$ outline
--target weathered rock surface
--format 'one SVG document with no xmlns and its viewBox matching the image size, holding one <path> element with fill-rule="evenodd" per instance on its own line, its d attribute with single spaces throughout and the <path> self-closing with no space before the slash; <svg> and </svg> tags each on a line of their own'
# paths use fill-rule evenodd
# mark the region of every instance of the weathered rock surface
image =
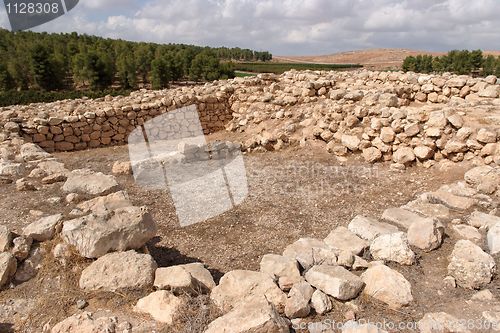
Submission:
<svg viewBox="0 0 500 333">
<path fill-rule="evenodd" d="M 119 191 L 108 195 L 95 198 L 81 203 L 77 205 L 77 209 L 81 210 L 82 214 L 88 213 L 92 213 L 98 215 L 104 215 L 110 212 L 120 208 L 130 207 L 132 205 L 126 192 L 122 191 Z"/>
<path fill-rule="evenodd" d="M 80 288 L 89 291 L 99 290 L 112 291 L 149 288 L 153 285 L 155 271 L 157 267 L 156 263 L 150 255 L 146 254 L 140 254 L 133 251 L 110 253 L 98 259 L 85 269 L 82 272 L 79 282 Z"/>
<path fill-rule="evenodd" d="M 292 285 L 299 282 L 303 279 L 300 272 L 298 263 L 296 259 L 291 258 L 283 256 L 271 254 L 266 254 L 268 255 L 264 255 L 260 263 L 260 271 L 269 275 L 272 279 L 278 280 L 280 287 L 286 285 Z"/>
<path fill-rule="evenodd" d="M 310 312 L 310 307 L 309 303 L 314 292 L 314 290 L 308 282 L 304 281 L 294 284 L 289 293 L 285 305 L 285 313 L 287 317 L 291 319 L 298 318 L 304 318 L 308 316 Z"/>
<path fill-rule="evenodd" d="M 100 173 L 96 173 L 87 169 L 83 169 L 81 170 L 75 170 L 71 172 L 62 188 L 62 190 L 68 193 L 78 193 L 96 196 L 102 196 L 118 190 L 119 186 L 114 176 L 106 175 Z"/>
<path fill-rule="evenodd" d="M 476 203 L 475 199 L 463 197 L 452 194 L 448 192 L 441 191 L 437 191 L 428 194 L 428 197 L 431 203 L 438 203 L 446 206 L 452 209 L 461 211 L 465 211 L 473 208 Z"/>
<path fill-rule="evenodd" d="M 472 226 L 478 228 L 483 228 L 487 229 L 499 223 L 500 223 L 500 217 L 494 215 L 488 214 L 479 211 L 475 211 L 469 216 L 468 221 L 468 223 Z"/>
<path fill-rule="evenodd" d="M 435 313 L 427 313 L 418 323 L 418 327 L 421 333 L 434 333 L 447 332 L 466 333 L 470 332 L 467 328 L 466 324 L 462 321 L 455 317 L 444 312 L 439 312 Z"/>
<path fill-rule="evenodd" d="M 410 248 L 406 234 L 402 232 L 395 233 L 381 235 L 374 239 L 370 246 L 370 253 L 375 260 L 384 260 L 396 262 L 403 265 L 411 265 L 415 263 L 415 253 Z"/>
<path fill-rule="evenodd" d="M 374 219 L 358 215 L 350 222 L 347 229 L 362 238 L 369 241 L 373 240 L 377 237 L 381 235 L 387 234 L 394 233 L 399 231 L 397 227 L 389 224 L 380 222 Z"/>
<path fill-rule="evenodd" d="M 190 264 L 158 268 L 155 273 L 154 286 L 160 289 L 165 289 L 170 290 L 175 293 L 186 293 L 195 294 L 209 291 L 215 287 L 215 283 L 209 271 L 200 263 L 194 263 Z"/>
<path fill-rule="evenodd" d="M 308 269 L 313 266 L 324 263 L 327 264 L 336 264 L 337 256 L 335 249 L 334 249 L 321 240 L 312 238 L 301 238 L 292 244 L 286 247 L 283 253 L 283 256 L 297 260 L 304 269 Z"/>
<path fill-rule="evenodd" d="M 498 223 L 489 228 L 489 230 L 487 234 L 487 240 L 489 251 L 491 254 L 495 254 L 500 253 L 500 223 Z"/>
<path fill-rule="evenodd" d="M 0 288 L 1 288 L 6 284 L 8 283 L 11 277 L 13 277 L 16 271 L 17 267 L 17 262 L 14 256 L 11 254 L 7 252 L 4 252 L 0 253 Z"/>
<path fill-rule="evenodd" d="M 20 149 L 20 153 L 25 162 L 39 160 L 46 158 L 50 158 L 48 157 L 52 156 L 37 145 L 32 143 L 27 143 L 23 145 L 22 145 Z"/>
<path fill-rule="evenodd" d="M 410 304 L 413 300 L 411 284 L 407 281 L 403 275 L 396 271 L 384 265 L 377 265 L 371 267 L 360 276 L 362 280 L 366 285 L 363 292 L 364 293 L 376 299 L 385 303 L 391 307 L 397 309 Z"/>
<path fill-rule="evenodd" d="M 324 240 L 326 244 L 336 249 L 347 251 L 349 251 L 356 255 L 362 254 L 366 248 L 368 248 L 369 244 L 367 241 L 359 237 L 355 234 L 350 231 L 345 227 L 341 226 L 332 231 Z"/>
<path fill-rule="evenodd" d="M 401 208 L 389 208 L 384 211 L 381 218 L 385 220 L 394 224 L 403 229 L 408 229 L 414 223 L 420 221 L 424 219 L 423 217 L 415 213 L 405 209 Z"/>
<path fill-rule="evenodd" d="M 415 222 L 409 227 L 407 235 L 409 244 L 418 248 L 425 251 L 431 251 L 436 249 L 440 247 L 442 243 L 444 235 L 444 226 L 438 221 L 434 219 L 428 218 L 424 218 L 426 219 L 421 219 Z"/>
<path fill-rule="evenodd" d="M 459 239 L 463 239 L 472 241 L 476 243 L 482 240 L 482 236 L 480 232 L 474 227 L 468 225 L 460 224 L 461 225 L 456 225 L 452 226 L 452 229 L 458 237 Z"/>
<path fill-rule="evenodd" d="M 165 323 L 169 325 L 173 323 L 174 318 L 179 315 L 179 312 L 183 302 L 180 298 L 164 290 L 160 290 L 155 292 L 154 292 L 143 298 L 139 299 L 135 307 L 134 306 L 134 311 L 151 315 L 152 318 L 159 322 Z"/>
<path fill-rule="evenodd" d="M 229 311 L 241 303 L 249 302 L 253 299 L 264 296 L 278 309 L 284 309 L 286 300 L 286 296 L 268 275 L 264 273 L 242 270 L 236 270 L 226 273 L 221 279 L 219 285 L 212 290 L 211 297 L 215 304 L 225 312 Z"/>
<path fill-rule="evenodd" d="M 231 311 L 210 323 L 205 333 L 289 333 L 289 327 L 285 320 L 278 313 L 272 303 L 268 302 L 264 297 L 256 297 L 236 307 Z"/>
<path fill-rule="evenodd" d="M 6 226 L 2 225 L 0 225 L 0 252 L 2 252 L 6 251 L 10 248 L 13 237 L 12 233 L 9 230 Z"/>
<path fill-rule="evenodd" d="M 81 255 L 88 258 L 97 258 L 111 251 L 123 251 L 131 249 L 139 249 L 148 241 L 155 236 L 156 231 L 156 227 L 151 215 L 147 212 L 145 208 L 133 207 L 128 207 L 115 210 L 110 216 L 99 216 L 91 215 L 64 222 L 62 230 L 62 237 L 64 241 L 76 247 Z"/>
<path fill-rule="evenodd" d="M 121 332 L 119 329 L 119 323 L 117 317 L 103 317 L 95 318 L 92 313 L 88 312 L 84 312 L 82 313 L 78 313 L 72 316 L 67 318 L 54 326 L 51 331 L 51 333 L 69 333 L 67 332 L 76 333 L 117 333 Z"/>
<path fill-rule="evenodd" d="M 496 268 L 495 260 L 488 254 L 484 252 L 481 248 L 470 241 L 466 240 L 460 240 L 456 243 L 450 258 L 450 262 L 448 266 L 448 273 L 456 279 L 457 285 L 465 288 L 474 289 L 481 288 L 490 283 Z"/>
<path fill-rule="evenodd" d="M 353 299 L 360 293 L 364 286 L 364 284 L 361 279 L 341 266 L 319 265 L 320 266 L 315 266 L 306 272 L 305 277 L 307 282 L 308 282 L 314 287 L 335 298 L 343 301 Z"/>
<path fill-rule="evenodd" d="M 28 237 L 30 237 L 34 240 L 41 242 L 47 241 L 53 239 L 56 234 L 59 230 L 61 226 L 62 222 L 62 214 L 57 214 L 45 217 L 44 217 L 34 222 L 27 226 L 23 230 L 23 234 Z"/>
<path fill-rule="evenodd" d="M 18 282 L 25 282 L 35 277 L 38 272 L 42 266 L 43 258 L 44 260 L 45 251 L 42 247 L 38 246 L 34 246 L 31 250 L 29 256 L 19 265 L 15 275 L 15 280 Z"/>
</svg>

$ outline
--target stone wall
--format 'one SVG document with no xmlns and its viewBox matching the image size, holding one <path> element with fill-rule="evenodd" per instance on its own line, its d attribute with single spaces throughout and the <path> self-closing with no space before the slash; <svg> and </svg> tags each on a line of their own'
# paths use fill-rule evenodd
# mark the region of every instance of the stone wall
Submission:
<svg viewBox="0 0 500 333">
<path fill-rule="evenodd" d="M 128 136 L 135 128 L 160 115 L 187 106 L 196 105 L 205 135 L 225 128 L 234 131 L 244 131 L 252 124 L 256 125 L 265 120 L 282 118 L 286 121 L 287 115 L 300 110 L 299 121 L 312 115 L 322 132 L 330 126 L 322 126 L 314 114 L 318 110 L 323 115 L 335 112 L 338 124 L 329 129 L 332 135 L 317 132 L 328 144 L 334 139 L 341 141 L 342 134 L 352 134 L 361 137 L 361 133 L 349 133 L 356 123 L 372 119 L 378 112 L 384 115 L 401 113 L 397 110 L 414 103 L 430 106 L 465 107 L 487 104 L 498 107 L 500 88 L 496 77 L 476 78 L 448 74 L 438 75 L 426 75 L 396 72 L 373 72 L 364 70 L 351 72 L 301 72 L 291 71 L 281 75 L 264 74 L 254 77 L 208 83 L 202 86 L 180 88 L 158 91 L 137 91 L 126 97 L 108 97 L 94 100 L 86 99 L 58 101 L 54 103 L 7 107 L 0 110 L 0 123 L 7 132 L 19 132 L 26 141 L 36 143 L 48 151 L 66 151 L 125 144 Z M 342 121 L 353 124 L 342 130 Z M 186 121 L 186 129 L 193 124 Z M 326 121 L 332 123 L 327 115 Z"/>
</svg>

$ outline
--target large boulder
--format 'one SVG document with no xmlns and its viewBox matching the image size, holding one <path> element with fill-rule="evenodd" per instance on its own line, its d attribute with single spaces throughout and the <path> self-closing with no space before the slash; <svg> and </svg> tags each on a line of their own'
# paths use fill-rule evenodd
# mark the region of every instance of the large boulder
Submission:
<svg viewBox="0 0 500 333">
<path fill-rule="evenodd" d="M 380 222 L 374 219 L 358 215 L 350 222 L 347 229 L 362 238 L 366 240 L 371 241 L 377 237 L 381 235 L 394 233 L 400 231 L 397 227 L 389 224 Z"/>
<path fill-rule="evenodd" d="M 116 191 L 119 186 L 114 176 L 109 175 L 105 175 L 102 173 L 96 173 L 87 169 L 80 170 L 75 170 L 71 172 L 62 188 L 64 192 L 73 193 L 79 193 L 88 195 L 99 196 L 108 194 Z"/>
<path fill-rule="evenodd" d="M 205 333 L 287 333 L 290 331 L 287 323 L 279 314 L 274 306 L 266 298 L 261 296 L 252 299 L 245 303 L 241 304 L 226 314 L 210 323 Z"/>
<path fill-rule="evenodd" d="M 393 160 L 395 163 L 404 164 L 408 164 L 414 161 L 416 157 L 412 148 L 408 147 L 402 147 L 395 151 L 393 155 Z"/>
<path fill-rule="evenodd" d="M 47 241 L 53 239 L 56 234 L 60 229 L 62 222 L 62 214 L 57 214 L 45 217 L 44 217 L 30 224 L 23 229 L 23 234 L 28 237 L 31 237 L 33 240 L 41 242 Z"/>
<path fill-rule="evenodd" d="M 379 236 L 373 240 L 370 246 L 370 252 L 372 257 L 376 260 L 383 260 L 396 262 L 403 265 L 411 265 L 415 263 L 415 253 L 410 248 L 406 234 L 402 232 L 397 232 L 399 233 L 386 234 Z"/>
<path fill-rule="evenodd" d="M 439 190 L 434 192 L 426 194 L 427 198 L 429 202 L 434 203 L 441 204 L 451 209 L 461 211 L 465 211 L 471 209 L 476 203 L 475 199 L 460 196 L 444 191 Z"/>
<path fill-rule="evenodd" d="M 356 255 L 360 255 L 368 248 L 369 244 L 367 241 L 359 237 L 355 234 L 348 230 L 346 227 L 340 226 L 334 230 L 325 238 L 324 242 L 331 247 L 339 250 L 348 251 Z"/>
<path fill-rule="evenodd" d="M 407 281 L 403 275 L 396 271 L 384 265 L 376 265 L 371 267 L 365 272 L 361 276 L 362 281 L 366 284 L 363 293 L 385 303 L 392 308 L 397 309 L 410 304 L 413 300 L 411 284 Z"/>
<path fill-rule="evenodd" d="M 253 299 L 264 296 L 278 309 L 284 309 L 286 299 L 286 295 L 275 283 L 271 277 L 264 273 L 244 270 L 237 270 L 226 273 L 221 279 L 219 285 L 212 290 L 211 298 L 218 307 L 225 312 L 229 311 L 240 304 L 251 301 Z"/>
<path fill-rule="evenodd" d="M 170 325 L 172 324 L 176 316 L 178 316 L 183 303 L 183 301 L 178 297 L 164 290 L 160 290 L 154 292 L 143 298 L 139 299 L 134 309 L 135 312 L 144 313 L 149 314 L 156 321 Z"/>
<path fill-rule="evenodd" d="M 337 299 L 344 301 L 352 299 L 358 296 L 364 286 L 363 281 L 357 276 L 340 266 L 318 265 L 307 271 L 305 275 L 306 281 L 316 288 L 329 295 Z"/>
<path fill-rule="evenodd" d="M 465 173 L 464 178 L 467 183 L 477 189 L 483 192 L 492 193 L 496 191 L 500 185 L 500 169 L 489 166 L 480 166 L 472 169 Z M 486 140 L 485 138 L 482 140 Z"/>
<path fill-rule="evenodd" d="M 82 272 L 79 282 L 80 288 L 89 291 L 94 291 L 101 290 L 108 291 L 135 290 L 153 287 L 154 275 L 157 265 L 153 258 L 148 254 L 140 254 L 133 251 L 110 253 L 98 259 L 85 269 Z"/>
<path fill-rule="evenodd" d="M 310 238 L 302 238 L 286 247 L 283 253 L 283 256 L 297 260 L 302 267 L 306 270 L 315 265 L 323 263 L 330 264 L 336 264 L 337 260 L 337 251 L 323 241 L 318 239 Z"/>
<path fill-rule="evenodd" d="M 13 277 L 16 272 L 17 266 L 17 261 L 15 257 L 11 254 L 7 252 L 3 252 L 1 253 L 0 254 L 0 288 L 2 287 L 9 282 L 10 278 Z"/>
<path fill-rule="evenodd" d="M 455 245 L 450 258 L 450 262 L 448 266 L 448 273 L 455 278 L 458 285 L 465 288 L 474 289 L 478 289 L 483 287 L 490 283 L 495 272 L 496 266 L 494 259 L 490 255 L 486 253 L 478 246 L 468 240 L 459 240 Z"/>
<path fill-rule="evenodd" d="M 74 246 L 82 256 L 89 258 L 97 258 L 111 251 L 123 251 L 131 249 L 138 249 L 145 245 L 147 241 L 154 237 L 156 233 L 156 226 L 151 216 L 145 208 L 133 207 L 128 207 L 115 210 L 110 216 L 101 216 L 91 215 L 64 222 L 62 230 L 62 237 L 65 242 Z"/>
</svg>

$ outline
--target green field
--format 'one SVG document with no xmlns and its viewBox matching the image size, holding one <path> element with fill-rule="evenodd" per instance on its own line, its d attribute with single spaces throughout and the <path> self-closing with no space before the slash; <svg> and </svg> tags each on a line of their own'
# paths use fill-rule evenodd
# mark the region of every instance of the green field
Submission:
<svg viewBox="0 0 500 333">
<path fill-rule="evenodd" d="M 355 64 L 321 64 L 299 63 L 289 63 L 267 62 L 246 62 L 242 63 L 237 63 L 233 64 L 233 68 L 235 71 L 257 73 L 270 73 L 281 74 L 292 69 L 299 70 L 320 70 L 324 71 L 343 70 L 351 69 L 356 68 L 361 68 L 363 65 Z"/>
</svg>

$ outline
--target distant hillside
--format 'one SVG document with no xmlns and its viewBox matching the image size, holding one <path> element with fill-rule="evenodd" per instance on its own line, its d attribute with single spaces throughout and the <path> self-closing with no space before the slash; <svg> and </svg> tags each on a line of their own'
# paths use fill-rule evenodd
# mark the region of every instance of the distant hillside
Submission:
<svg viewBox="0 0 500 333">
<path fill-rule="evenodd" d="M 369 49 L 365 50 L 351 51 L 327 55 L 307 56 L 274 56 L 273 61 L 284 62 L 288 61 L 295 62 L 304 62 L 330 64 L 360 64 L 367 68 L 372 69 L 400 68 L 405 58 L 409 56 L 414 56 L 426 54 L 436 56 L 441 56 L 447 54 L 444 52 L 434 52 L 404 49 Z M 483 54 L 488 55 L 500 56 L 500 51 L 484 51 Z"/>
</svg>

